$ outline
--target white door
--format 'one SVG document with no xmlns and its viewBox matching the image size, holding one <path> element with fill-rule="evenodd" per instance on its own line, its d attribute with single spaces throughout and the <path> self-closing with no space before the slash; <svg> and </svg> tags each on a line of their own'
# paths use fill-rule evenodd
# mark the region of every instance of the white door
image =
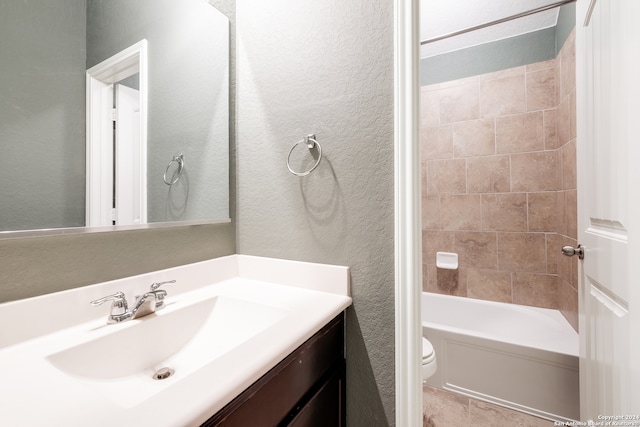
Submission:
<svg viewBox="0 0 640 427">
<path fill-rule="evenodd" d="M 640 0 L 578 0 L 577 9 L 576 42 L 578 136 L 578 161 L 579 241 L 584 248 L 584 260 L 580 262 L 580 348 L 581 420 L 606 421 L 605 416 L 629 417 L 619 419 L 640 426 L 640 263 L 640 11 Z"/>
<path fill-rule="evenodd" d="M 88 78 L 87 101 L 88 114 L 87 121 L 86 172 L 86 226 L 91 227 L 112 225 L 113 221 L 112 215 L 113 201 L 113 166 L 114 162 L 113 153 L 113 114 L 114 96 L 113 85 L 96 79 Z"/>
<path fill-rule="evenodd" d="M 144 192 L 141 186 L 141 149 L 140 126 L 140 98 L 139 91 L 117 83 L 116 88 L 115 161 L 115 225 L 127 225 L 144 223 L 142 207 L 142 199 Z"/>
</svg>

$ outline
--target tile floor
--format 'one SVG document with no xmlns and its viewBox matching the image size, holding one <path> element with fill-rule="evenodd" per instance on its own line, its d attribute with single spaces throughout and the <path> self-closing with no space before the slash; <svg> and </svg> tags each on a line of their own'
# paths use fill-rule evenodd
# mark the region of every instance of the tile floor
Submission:
<svg viewBox="0 0 640 427">
<path fill-rule="evenodd" d="M 516 427 L 553 427 L 554 422 L 485 402 L 440 389 L 424 385 L 423 390 L 424 412 L 423 427 L 499 427 L 503 426 Z"/>
</svg>

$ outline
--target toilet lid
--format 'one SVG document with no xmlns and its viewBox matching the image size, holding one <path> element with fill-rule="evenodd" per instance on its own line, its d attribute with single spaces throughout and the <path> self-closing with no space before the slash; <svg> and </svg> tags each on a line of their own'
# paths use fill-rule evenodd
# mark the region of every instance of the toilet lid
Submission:
<svg viewBox="0 0 640 427">
<path fill-rule="evenodd" d="M 423 336 L 422 341 L 422 353 L 423 359 L 429 358 L 433 353 L 434 351 L 432 344 L 425 338 Z"/>
</svg>

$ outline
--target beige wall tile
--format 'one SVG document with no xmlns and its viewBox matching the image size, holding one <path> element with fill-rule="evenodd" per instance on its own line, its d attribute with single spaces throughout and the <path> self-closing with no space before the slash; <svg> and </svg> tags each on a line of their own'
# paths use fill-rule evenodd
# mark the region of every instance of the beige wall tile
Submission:
<svg viewBox="0 0 640 427">
<path fill-rule="evenodd" d="M 501 70 L 496 71 L 480 75 L 479 77 L 479 81 L 483 81 L 499 79 L 508 77 L 517 76 L 521 76 L 525 74 L 526 70 L 526 66 L 518 66 L 520 67 L 515 67 L 507 69 Z"/>
<path fill-rule="evenodd" d="M 551 151 L 544 152 L 517 154 L 511 155 L 511 191 L 518 192 L 552 191 L 557 189 L 557 156 L 555 152 Z"/>
<path fill-rule="evenodd" d="M 422 246 L 423 264 L 428 264 L 435 265 L 436 259 L 436 252 L 440 251 L 443 252 L 454 252 L 455 246 L 455 236 L 454 232 L 447 231 L 427 230 L 423 230 L 422 235 Z"/>
<path fill-rule="evenodd" d="M 454 159 L 450 160 L 438 160 L 425 162 L 427 166 L 426 182 L 427 194 L 432 195 L 436 194 L 457 193 L 466 193 L 466 164 L 464 159 Z"/>
<path fill-rule="evenodd" d="M 485 231 L 519 231 L 523 232 L 527 231 L 527 197 L 526 193 L 503 193 L 499 194 L 482 194 L 482 229 Z"/>
<path fill-rule="evenodd" d="M 467 179 L 468 185 L 466 190 L 470 193 L 484 193 L 509 192 L 511 187 L 510 180 L 510 158 L 506 155 L 494 156 L 471 158 L 467 159 Z"/>
<path fill-rule="evenodd" d="M 561 281 L 559 285 L 558 294 L 558 308 L 567 320 L 576 331 L 579 331 L 578 312 L 578 291 L 566 282 Z"/>
<path fill-rule="evenodd" d="M 576 102 L 576 93 L 575 89 L 571 92 L 570 97 L 569 109 L 570 115 L 570 139 L 575 139 L 577 135 L 577 120 L 576 113 L 577 115 Z"/>
<path fill-rule="evenodd" d="M 526 77 L 526 91 L 527 111 L 534 111 L 554 108 L 556 104 L 555 99 L 555 68 L 542 69 L 544 70 L 527 72 Z"/>
<path fill-rule="evenodd" d="M 426 161 L 421 161 L 421 166 L 420 170 L 421 178 L 421 191 L 422 195 L 427 195 L 428 193 L 427 178 L 427 172 L 428 170 Z"/>
<path fill-rule="evenodd" d="M 441 126 L 433 126 L 420 129 L 421 159 L 423 161 L 439 159 L 446 159 L 453 158 L 453 127 L 450 125 L 445 125 Z"/>
<path fill-rule="evenodd" d="M 563 145 L 561 149 L 561 160 L 562 182 L 562 189 L 569 190 L 577 188 L 576 170 L 577 168 L 576 161 L 577 163 L 576 154 L 576 141 L 575 139 Z"/>
<path fill-rule="evenodd" d="M 557 59 L 421 88 L 421 147 L 423 198 L 423 239 L 425 270 L 424 286 L 432 291 L 495 300 L 506 300 L 505 278 L 515 272 L 537 279 L 531 283 L 521 281 L 517 297 L 515 287 L 511 300 L 534 301 L 535 305 L 559 306 L 559 296 L 551 303 L 547 293 L 538 293 L 556 272 L 571 285 L 577 276 L 576 265 L 560 255 L 561 245 L 577 233 L 574 211 L 575 187 L 575 72 L 570 68 L 575 66 L 575 34 L 571 35 Z M 435 251 L 459 252 L 461 267 L 457 274 L 435 268 Z M 517 248 L 527 247 L 527 256 L 519 261 Z M 483 274 L 490 277 L 477 280 Z"/>
<path fill-rule="evenodd" d="M 576 86 L 576 72 L 575 49 L 575 28 L 562 46 L 559 56 L 560 60 L 561 82 L 561 91 L 560 93 L 562 98 L 566 97 Z"/>
<path fill-rule="evenodd" d="M 556 63 L 557 65 L 555 69 L 556 79 L 555 77 L 556 83 L 556 105 L 559 105 L 562 99 L 561 98 L 561 79 L 560 60 L 558 56 L 556 59 Z"/>
<path fill-rule="evenodd" d="M 442 269 L 438 268 L 434 265 L 427 265 L 427 287 L 426 291 L 442 294 L 458 296 L 467 296 L 467 292 L 466 269 L 462 268 L 455 270 Z"/>
<path fill-rule="evenodd" d="M 560 103 L 557 108 L 557 124 L 558 146 L 560 147 L 570 141 L 570 137 L 571 117 L 569 109 L 570 107 L 570 101 L 569 97 L 565 97 Z"/>
<path fill-rule="evenodd" d="M 481 200 L 480 195 L 442 195 L 440 199 L 441 210 L 440 213 L 440 223 L 443 229 L 448 230 L 480 230 L 482 225 L 481 218 Z"/>
<path fill-rule="evenodd" d="M 558 147 L 557 124 L 557 111 L 555 108 L 553 109 L 543 111 L 543 121 L 544 143 L 545 150 L 555 149 Z"/>
<path fill-rule="evenodd" d="M 460 78 L 462 79 L 452 80 L 448 81 L 430 85 L 425 87 L 426 90 L 433 91 L 437 90 L 438 91 L 444 89 L 476 83 L 476 85 L 479 80 L 479 76 L 469 76 L 471 77 Z"/>
<path fill-rule="evenodd" d="M 551 308 L 558 308 L 558 276 L 554 275 L 525 273 L 519 273 L 514 273 L 513 280 L 513 302 L 517 304 L 540 307 Z"/>
<path fill-rule="evenodd" d="M 495 154 L 495 119 L 483 119 L 456 123 L 453 127 L 453 144 L 455 157 L 481 156 Z"/>
<path fill-rule="evenodd" d="M 459 257 L 459 266 L 467 268 L 472 268 L 495 269 L 497 266 L 497 251 L 496 234 L 493 232 L 482 232 L 462 231 L 460 232 L 455 232 L 455 248 L 454 252 L 458 253 Z"/>
<path fill-rule="evenodd" d="M 556 206 L 557 224 L 557 228 L 556 230 L 558 234 L 563 235 L 567 235 L 567 229 L 566 206 L 566 192 L 562 191 L 558 191 L 556 194 Z"/>
<path fill-rule="evenodd" d="M 526 110 L 525 79 L 524 74 L 480 82 L 480 117 L 485 118 L 520 113 L 527 111 Z"/>
<path fill-rule="evenodd" d="M 559 147 L 559 149 L 552 151 L 551 152 L 551 153 L 555 153 L 556 159 L 557 170 L 556 171 L 556 186 L 555 188 L 560 191 L 563 187 L 563 183 L 562 182 L 563 178 L 562 163 L 562 151 Z"/>
<path fill-rule="evenodd" d="M 577 246 L 577 241 L 566 236 L 559 236 L 560 245 L 558 249 L 557 256 L 558 272 L 558 276 L 560 280 L 568 283 L 573 283 L 574 274 L 576 271 L 578 261 L 577 257 L 566 257 L 561 254 L 561 247 L 568 245 L 575 247 Z"/>
<path fill-rule="evenodd" d="M 458 394 L 425 385 L 423 387 L 423 408 L 424 414 L 423 427 L 469 427 L 469 399 Z"/>
<path fill-rule="evenodd" d="M 554 68 L 556 67 L 556 58 L 549 60 L 535 63 L 526 65 L 526 72 L 541 70 L 545 69 Z"/>
<path fill-rule="evenodd" d="M 423 127 L 434 126 L 439 125 L 440 116 L 439 105 L 440 107 L 439 92 L 435 91 L 427 91 L 423 86 L 420 96 L 420 126 Z"/>
<path fill-rule="evenodd" d="M 422 195 L 422 229 L 441 229 L 440 220 L 440 195 L 428 196 Z"/>
<path fill-rule="evenodd" d="M 557 274 L 558 267 L 557 266 L 557 258 L 560 253 L 561 249 L 560 238 L 556 233 L 546 233 L 546 246 L 547 274 Z"/>
<path fill-rule="evenodd" d="M 469 268 L 467 271 L 467 296 L 473 298 L 485 300 L 510 303 L 513 301 L 512 296 L 511 273 L 507 271 L 488 270 Z"/>
<path fill-rule="evenodd" d="M 577 240 L 577 190 L 570 190 L 566 192 L 566 212 L 567 232 L 567 236 Z"/>
<path fill-rule="evenodd" d="M 428 292 L 428 271 L 429 265 L 423 263 L 422 266 L 422 291 L 424 292 Z"/>
<path fill-rule="evenodd" d="M 545 192 L 541 193 L 528 193 L 528 231 L 533 232 L 555 232 L 557 229 L 557 197 L 556 192 Z"/>
<path fill-rule="evenodd" d="M 545 234 L 541 233 L 504 233 L 500 232 L 497 234 L 498 240 L 498 268 L 501 270 L 508 270 L 518 272 L 529 272 L 546 273 L 547 269 L 546 264 L 546 241 Z"/>
<path fill-rule="evenodd" d="M 544 139 L 543 112 L 539 111 L 538 112 L 519 114 L 496 118 L 496 150 L 498 154 L 527 152 L 544 150 Z"/>
<path fill-rule="evenodd" d="M 462 121 L 479 119 L 479 100 L 478 87 L 477 83 L 467 84 L 468 85 L 457 86 L 441 90 L 439 96 L 440 103 L 439 108 L 441 124 Z"/>
<path fill-rule="evenodd" d="M 568 244 L 568 238 L 565 236 L 560 236 L 559 241 L 560 245 L 557 249 L 556 255 L 558 275 L 560 282 L 565 282 L 570 283 L 571 279 L 571 258 L 561 255 L 561 248 Z"/>
</svg>

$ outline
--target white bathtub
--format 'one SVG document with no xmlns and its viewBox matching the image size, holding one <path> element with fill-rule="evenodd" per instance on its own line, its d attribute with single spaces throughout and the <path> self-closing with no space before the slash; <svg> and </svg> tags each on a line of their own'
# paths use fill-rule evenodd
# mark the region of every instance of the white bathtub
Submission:
<svg viewBox="0 0 640 427">
<path fill-rule="evenodd" d="M 422 317 L 423 335 L 434 345 L 438 366 L 436 374 L 428 380 L 427 384 L 552 420 L 557 421 L 570 421 L 579 419 L 578 335 L 559 311 L 513 304 L 509 304 L 422 292 Z"/>
</svg>

